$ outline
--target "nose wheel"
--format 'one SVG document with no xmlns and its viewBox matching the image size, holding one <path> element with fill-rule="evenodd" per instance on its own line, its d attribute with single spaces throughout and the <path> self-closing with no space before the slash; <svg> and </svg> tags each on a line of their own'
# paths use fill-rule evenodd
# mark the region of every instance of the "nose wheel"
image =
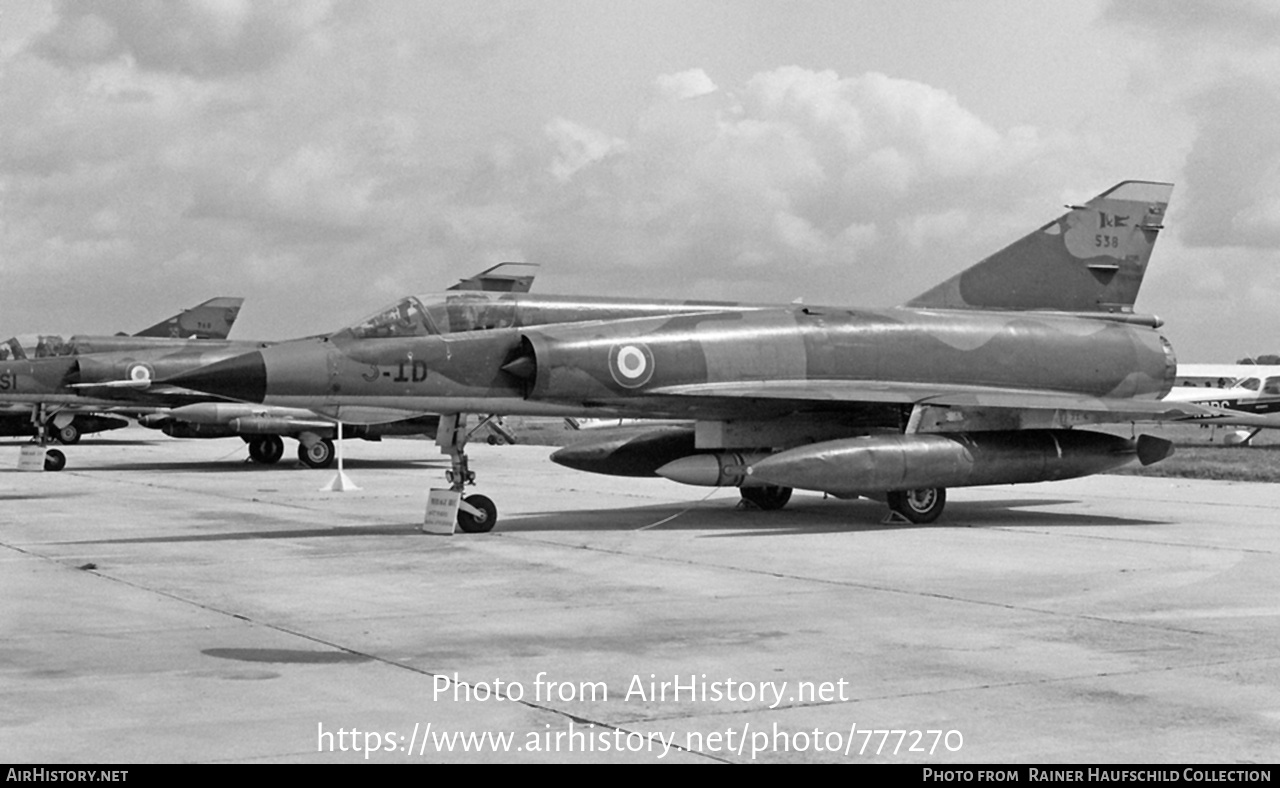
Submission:
<svg viewBox="0 0 1280 788">
<path fill-rule="evenodd" d="M 466 414 L 452 414 L 441 417 L 436 442 L 443 454 L 449 457 L 452 466 L 445 474 L 451 490 L 460 493 L 464 492 L 466 486 L 476 484 L 476 475 L 469 467 L 469 459 L 465 452 L 465 446 L 472 434 L 486 425 L 492 417 L 484 420 L 473 430 L 466 430 Z M 467 533 L 485 533 L 492 530 L 497 521 L 497 508 L 491 499 L 484 495 L 474 494 L 460 499 L 457 520 L 458 528 Z"/>
<path fill-rule="evenodd" d="M 46 414 L 46 408 L 42 403 L 32 407 L 31 419 L 36 433 L 33 442 L 46 450 L 43 460 L 43 470 L 48 471 L 60 471 L 65 468 L 67 461 L 66 455 L 59 449 L 46 449 L 51 437 L 51 430 L 58 430 L 53 424 L 53 417 Z M 78 429 L 75 437 L 77 441 L 79 437 Z"/>
<path fill-rule="evenodd" d="M 67 461 L 64 453 L 57 449 L 50 449 L 46 451 L 43 466 L 45 471 L 61 471 L 65 466 Z"/>
<path fill-rule="evenodd" d="M 457 518 L 459 528 L 466 533 L 486 533 L 491 531 L 497 520 L 497 510 L 495 505 L 487 496 L 476 494 L 465 497 L 460 503 Z"/>
</svg>

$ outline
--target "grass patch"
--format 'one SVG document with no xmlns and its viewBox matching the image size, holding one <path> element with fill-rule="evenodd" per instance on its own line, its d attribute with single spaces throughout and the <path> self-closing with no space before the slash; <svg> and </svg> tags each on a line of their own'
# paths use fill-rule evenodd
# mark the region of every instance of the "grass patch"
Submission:
<svg viewBox="0 0 1280 788">
<path fill-rule="evenodd" d="M 1133 475 L 1261 482 L 1280 482 L 1280 449 L 1274 446 L 1249 448 L 1214 446 L 1190 446 L 1178 445 L 1174 455 L 1149 467 L 1128 466 L 1115 472 L 1124 475 Z"/>
</svg>

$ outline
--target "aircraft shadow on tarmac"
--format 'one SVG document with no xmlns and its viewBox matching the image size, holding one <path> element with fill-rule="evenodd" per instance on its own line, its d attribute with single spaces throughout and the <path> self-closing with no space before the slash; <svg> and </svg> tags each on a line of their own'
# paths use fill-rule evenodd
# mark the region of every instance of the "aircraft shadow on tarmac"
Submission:
<svg viewBox="0 0 1280 788">
<path fill-rule="evenodd" d="M 352 652 L 284 649 L 244 648 L 211 648 L 202 650 L 203 654 L 216 658 L 247 662 L 279 664 L 283 663 L 298 664 L 345 664 L 369 662 L 373 657 Z"/>
<path fill-rule="evenodd" d="M 104 438 L 93 437 L 85 439 L 69 447 L 53 439 L 47 444 L 47 448 L 58 448 L 64 451 L 74 451 L 81 448 L 91 449 L 96 446 L 130 447 L 135 446 L 154 446 L 166 441 L 159 440 Z M 0 439 L 0 448 L 9 447 L 17 447 L 33 443 L 31 438 L 20 438 Z"/>
<path fill-rule="evenodd" d="M 387 525 L 347 526 L 273 530 L 266 526 L 259 530 L 181 535 L 69 541 L 56 543 L 63 545 L 84 545 L 99 544 L 104 545 L 190 543 L 335 537 L 408 536 L 420 535 L 418 524 L 414 523 Z"/>
<path fill-rule="evenodd" d="M 501 519 L 494 535 L 545 532 L 596 531 L 722 531 L 708 536 L 716 538 L 870 532 L 901 529 L 944 528 L 1123 526 L 1158 525 L 1163 521 L 1029 510 L 1036 507 L 1077 503 L 1072 499 L 1015 499 L 951 503 L 946 516 L 932 524 L 884 523 L 884 504 L 868 501 L 824 501 L 816 498 L 810 506 L 803 503 L 783 511 L 740 510 L 725 499 L 704 505 L 660 505 L 630 508 L 537 513 Z M 268 524 L 257 530 L 182 535 L 70 541 L 57 544 L 151 544 L 346 537 L 424 537 L 417 522 L 396 524 L 274 529 Z M 458 532 L 456 538 L 493 538 L 485 534 L 470 535 Z"/>
<path fill-rule="evenodd" d="M 884 522 L 887 511 L 884 504 L 870 500 L 844 501 L 815 499 L 808 501 L 793 499 L 785 510 L 770 512 L 740 508 L 726 499 L 708 502 L 611 509 L 544 512 L 508 517 L 499 522 L 498 531 L 513 533 L 544 531 L 701 530 L 732 531 L 709 536 L 723 537 L 801 535 L 820 533 L 941 528 L 1104 526 L 1159 525 L 1164 521 L 1034 510 L 1039 507 L 1079 503 L 1074 499 L 1011 499 L 965 502 L 949 502 L 947 512 L 935 523 Z"/>
<path fill-rule="evenodd" d="M 224 459 L 201 461 L 182 461 L 124 462 L 112 464 L 96 464 L 82 468 L 76 468 L 69 464 L 67 472 L 122 471 L 135 471 L 179 473 L 240 473 L 258 471 L 265 473 L 280 473 L 292 471 L 305 471 L 332 474 L 337 472 L 337 464 L 325 469 L 314 469 L 296 461 L 285 461 L 272 465 L 265 465 L 240 457 L 229 457 Z M 447 465 L 449 461 L 441 459 L 358 459 L 344 461 L 344 470 L 383 470 L 432 468 Z"/>
<path fill-rule="evenodd" d="M 64 500 L 73 497 L 81 497 L 88 494 L 81 492 L 67 492 L 64 490 L 58 490 L 45 493 L 32 494 L 24 493 L 0 493 L 0 501 L 48 500 L 49 499 Z"/>
</svg>

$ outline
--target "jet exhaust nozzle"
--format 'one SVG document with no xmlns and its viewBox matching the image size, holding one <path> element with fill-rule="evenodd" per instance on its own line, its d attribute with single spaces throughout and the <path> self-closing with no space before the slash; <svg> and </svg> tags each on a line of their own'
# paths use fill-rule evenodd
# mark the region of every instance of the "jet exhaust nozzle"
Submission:
<svg viewBox="0 0 1280 788">
<path fill-rule="evenodd" d="M 1137 456 L 1142 466 L 1148 466 L 1160 461 L 1174 454 L 1174 444 L 1168 440 L 1144 434 L 1138 437 L 1136 445 Z"/>
</svg>

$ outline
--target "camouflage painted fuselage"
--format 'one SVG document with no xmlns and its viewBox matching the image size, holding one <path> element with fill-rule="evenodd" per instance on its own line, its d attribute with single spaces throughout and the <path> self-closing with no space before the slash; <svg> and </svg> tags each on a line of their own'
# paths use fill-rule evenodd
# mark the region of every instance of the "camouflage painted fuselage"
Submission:
<svg viewBox="0 0 1280 788">
<path fill-rule="evenodd" d="M 267 343 L 242 341 L 122 337 L 117 340 L 113 338 L 98 338 L 93 342 L 81 342 L 78 354 L 46 358 L 0 361 L 0 402 L 17 403 L 39 402 L 59 406 L 115 406 L 128 405 L 153 406 L 209 399 L 207 394 L 150 386 L 150 382 L 265 347 Z M 135 386 L 104 385 L 135 380 Z"/>
<path fill-rule="evenodd" d="M 375 407 L 449 413 L 481 410 L 506 414 L 593 415 L 724 420 L 774 417 L 806 411 L 897 423 L 903 407 L 935 401 L 954 407 L 1063 410 L 1131 400 L 1155 401 L 1169 389 L 1175 368 L 1171 347 L 1151 328 L 1104 320 L 1026 313 L 908 309 L 844 310 L 795 307 L 753 311 L 719 311 L 681 316 L 501 330 L 459 335 L 372 341 L 327 340 L 280 345 L 182 377 L 177 382 L 232 397 L 340 414 L 343 407 Z"/>
</svg>

